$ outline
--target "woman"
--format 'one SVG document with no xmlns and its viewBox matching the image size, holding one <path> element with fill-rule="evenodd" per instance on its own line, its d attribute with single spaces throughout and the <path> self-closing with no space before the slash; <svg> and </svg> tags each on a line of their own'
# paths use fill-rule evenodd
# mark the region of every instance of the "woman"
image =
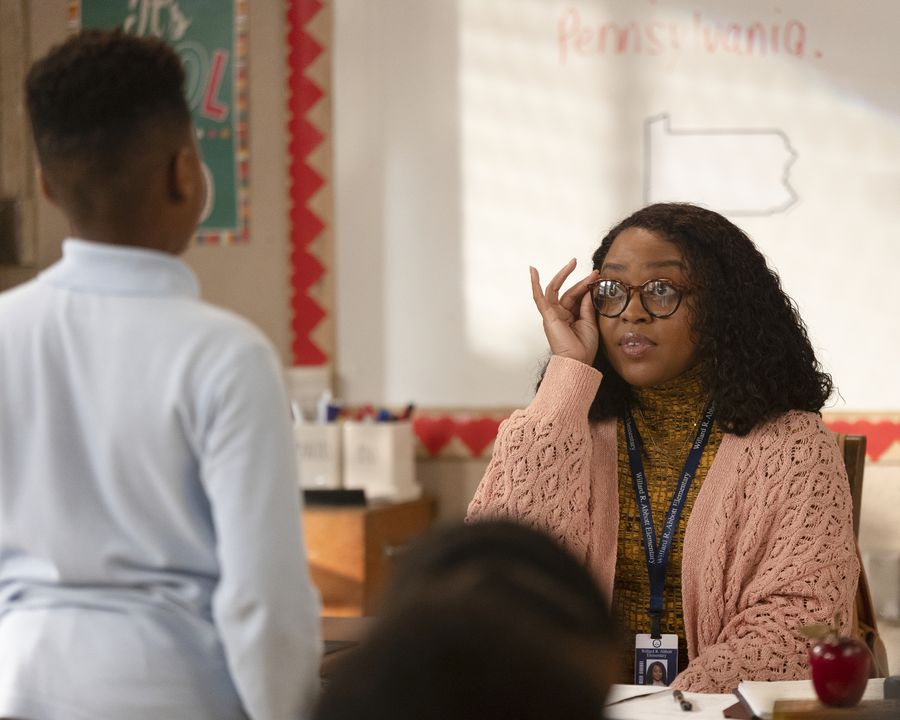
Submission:
<svg viewBox="0 0 900 720">
<path fill-rule="evenodd" d="M 798 313 L 760 253 L 742 231 L 717 213 L 690 205 L 660 204 L 641 209 L 612 229 L 593 256 L 594 270 L 560 296 L 560 288 L 576 266 L 573 259 L 542 290 L 536 269 L 531 269 L 533 295 L 552 354 L 533 402 L 502 425 L 491 462 L 469 508 L 469 519 L 504 515 L 543 529 L 558 539 L 590 568 L 633 641 L 623 652 L 620 681 L 634 682 L 636 661 L 655 642 L 670 646 L 675 689 L 727 693 L 742 680 L 788 680 L 808 677 L 807 646 L 798 629 L 805 624 L 829 621 L 835 611 L 849 619 L 858 576 L 848 483 L 837 445 L 817 414 L 832 390 L 830 377 L 821 372 Z"/>
<path fill-rule="evenodd" d="M 659 661 L 655 661 L 648 666 L 645 681 L 645 685 L 658 686 L 667 686 L 665 666 Z"/>
</svg>

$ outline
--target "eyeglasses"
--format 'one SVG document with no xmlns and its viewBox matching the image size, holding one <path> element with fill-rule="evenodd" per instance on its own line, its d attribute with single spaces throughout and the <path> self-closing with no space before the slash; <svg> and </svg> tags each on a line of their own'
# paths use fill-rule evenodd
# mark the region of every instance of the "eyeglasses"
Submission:
<svg viewBox="0 0 900 720">
<path fill-rule="evenodd" d="M 692 288 L 677 285 L 668 279 L 652 279 L 638 286 L 629 285 L 617 280 L 601 279 L 591 285 L 590 290 L 594 307 L 600 315 L 610 318 L 615 318 L 622 314 L 628 305 L 635 290 L 639 291 L 641 303 L 648 314 L 657 319 L 667 318 L 676 312 L 683 298 Z"/>
</svg>

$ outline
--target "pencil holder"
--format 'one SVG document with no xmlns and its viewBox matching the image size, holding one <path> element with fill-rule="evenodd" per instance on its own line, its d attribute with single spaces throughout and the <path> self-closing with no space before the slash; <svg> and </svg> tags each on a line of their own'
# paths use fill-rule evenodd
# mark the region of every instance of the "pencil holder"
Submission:
<svg viewBox="0 0 900 720">
<path fill-rule="evenodd" d="M 377 423 L 345 422 L 343 426 L 343 473 L 344 487 L 350 489 L 364 489 L 367 499 L 383 499 L 395 501 L 414 499 L 422 493 L 415 479 L 413 433 L 409 421 Z"/>
<path fill-rule="evenodd" d="M 303 413 L 307 421 L 315 421 L 317 417 L 317 404 L 324 393 L 331 391 L 330 378 L 330 366 L 325 365 L 321 366 L 299 366 L 287 367 L 283 370 L 286 389 L 289 399 L 298 406 Z"/>
<path fill-rule="evenodd" d="M 320 424 L 307 423 L 294 426 L 294 433 L 297 461 L 299 486 L 303 489 L 336 489 L 341 487 L 341 447 L 342 435 L 340 426 L 336 423 Z"/>
</svg>

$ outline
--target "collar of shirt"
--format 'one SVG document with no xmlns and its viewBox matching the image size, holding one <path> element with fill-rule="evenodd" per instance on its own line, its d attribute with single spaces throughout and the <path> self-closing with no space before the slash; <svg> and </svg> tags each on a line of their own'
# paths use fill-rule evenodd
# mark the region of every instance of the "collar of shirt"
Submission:
<svg viewBox="0 0 900 720">
<path fill-rule="evenodd" d="M 160 251 L 130 246 L 124 246 L 93 242 L 75 238 L 66 238 L 63 243 L 63 258 L 39 275 L 39 281 L 76 291 L 139 296 L 199 296 L 199 284 L 193 271 L 177 257 Z"/>
</svg>

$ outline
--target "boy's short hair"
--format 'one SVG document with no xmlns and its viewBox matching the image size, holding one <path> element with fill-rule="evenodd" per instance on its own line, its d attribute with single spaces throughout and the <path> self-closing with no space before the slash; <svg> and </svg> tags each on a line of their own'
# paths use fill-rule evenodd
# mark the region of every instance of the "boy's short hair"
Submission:
<svg viewBox="0 0 900 720">
<path fill-rule="evenodd" d="M 185 76 L 179 56 L 169 45 L 154 37 L 141 38 L 116 30 L 87 30 L 72 36 L 33 64 L 26 78 L 27 107 L 40 164 L 57 179 L 71 169 L 78 171 L 71 181 L 100 183 L 127 168 L 132 156 L 148 143 L 147 131 L 177 132 L 190 127 L 190 113 L 183 91 Z"/>
</svg>

